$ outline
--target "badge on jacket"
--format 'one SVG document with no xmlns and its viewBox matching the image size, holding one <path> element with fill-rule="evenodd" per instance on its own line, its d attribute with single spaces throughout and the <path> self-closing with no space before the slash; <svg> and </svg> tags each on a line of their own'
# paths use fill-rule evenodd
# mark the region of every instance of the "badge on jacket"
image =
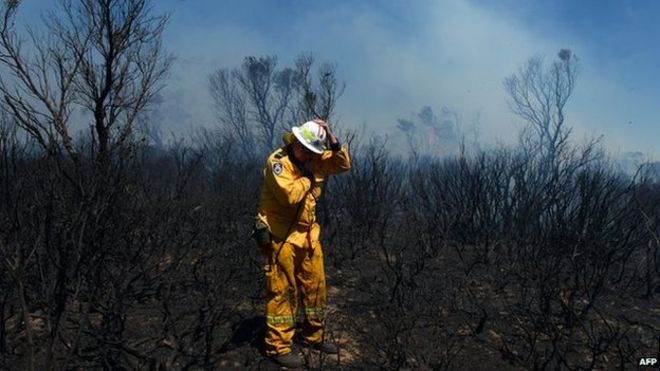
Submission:
<svg viewBox="0 0 660 371">
<path fill-rule="evenodd" d="M 282 172 L 283 169 L 281 163 L 277 162 L 274 162 L 272 166 L 272 170 L 274 174 L 279 176 Z"/>
</svg>

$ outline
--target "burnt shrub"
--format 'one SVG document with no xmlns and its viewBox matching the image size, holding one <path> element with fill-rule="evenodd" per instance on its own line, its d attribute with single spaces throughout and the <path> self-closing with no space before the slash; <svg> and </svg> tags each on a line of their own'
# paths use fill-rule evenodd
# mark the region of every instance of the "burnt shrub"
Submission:
<svg viewBox="0 0 660 371">
<path fill-rule="evenodd" d="M 656 305 L 660 276 L 658 209 L 660 190 L 648 177 L 624 177 L 594 148 L 578 148 L 560 153 L 550 165 L 523 148 L 502 148 L 451 158 L 401 158 L 391 155 L 386 142 L 375 140 L 351 144 L 352 171 L 328 179 L 318 208 L 330 287 L 329 333 L 352 356 L 341 358 L 306 358 L 311 368 L 458 369 L 473 367 L 475 361 L 501 369 L 626 369 L 638 357 L 652 352 L 659 323 L 650 309 Z M 0 275 L 0 366 L 10 369 L 57 369 L 80 368 L 131 369 L 218 367 L 269 368 L 260 358 L 263 299 L 262 257 L 249 237 L 261 185 L 261 172 L 266 154 L 247 155 L 222 135 L 206 131 L 191 141 L 175 140 L 159 148 L 137 140 L 117 149 L 102 166 L 89 155 L 74 159 L 59 151 L 38 151 L 6 125 L 0 133 L 1 270 Z M 79 142 L 79 153 L 94 153 L 93 142 Z"/>
</svg>

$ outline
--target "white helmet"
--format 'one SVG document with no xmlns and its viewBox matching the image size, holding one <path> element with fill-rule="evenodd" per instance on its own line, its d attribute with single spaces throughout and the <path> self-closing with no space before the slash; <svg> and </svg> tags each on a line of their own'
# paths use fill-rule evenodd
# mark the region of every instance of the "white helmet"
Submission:
<svg viewBox="0 0 660 371">
<path fill-rule="evenodd" d="M 298 127 L 292 127 L 292 131 L 297 140 L 307 148 L 317 154 L 323 154 L 326 147 L 326 130 L 314 121 L 308 121 Z"/>
</svg>

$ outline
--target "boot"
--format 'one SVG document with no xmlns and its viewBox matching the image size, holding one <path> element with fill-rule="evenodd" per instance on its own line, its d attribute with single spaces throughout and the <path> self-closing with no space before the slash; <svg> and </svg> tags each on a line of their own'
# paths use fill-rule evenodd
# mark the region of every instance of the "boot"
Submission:
<svg viewBox="0 0 660 371">
<path fill-rule="evenodd" d="M 283 355 L 271 357 L 272 360 L 277 363 L 281 366 L 288 368 L 300 368 L 304 366 L 304 361 L 300 353 L 296 351 L 291 352 Z"/>
<path fill-rule="evenodd" d="M 303 346 L 311 348 L 322 352 L 328 354 L 338 354 L 339 350 L 337 345 L 331 342 L 327 341 L 323 341 L 319 343 L 310 343 L 303 341 L 302 344 Z"/>
</svg>

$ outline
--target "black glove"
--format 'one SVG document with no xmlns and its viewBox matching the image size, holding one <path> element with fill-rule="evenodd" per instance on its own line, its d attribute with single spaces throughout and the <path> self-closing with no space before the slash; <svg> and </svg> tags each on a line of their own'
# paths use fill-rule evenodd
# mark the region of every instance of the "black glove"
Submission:
<svg viewBox="0 0 660 371">
<path fill-rule="evenodd" d="M 330 143 L 330 149 L 334 152 L 336 152 L 340 150 L 341 148 L 341 143 L 338 141 L 334 143 Z"/>
</svg>

